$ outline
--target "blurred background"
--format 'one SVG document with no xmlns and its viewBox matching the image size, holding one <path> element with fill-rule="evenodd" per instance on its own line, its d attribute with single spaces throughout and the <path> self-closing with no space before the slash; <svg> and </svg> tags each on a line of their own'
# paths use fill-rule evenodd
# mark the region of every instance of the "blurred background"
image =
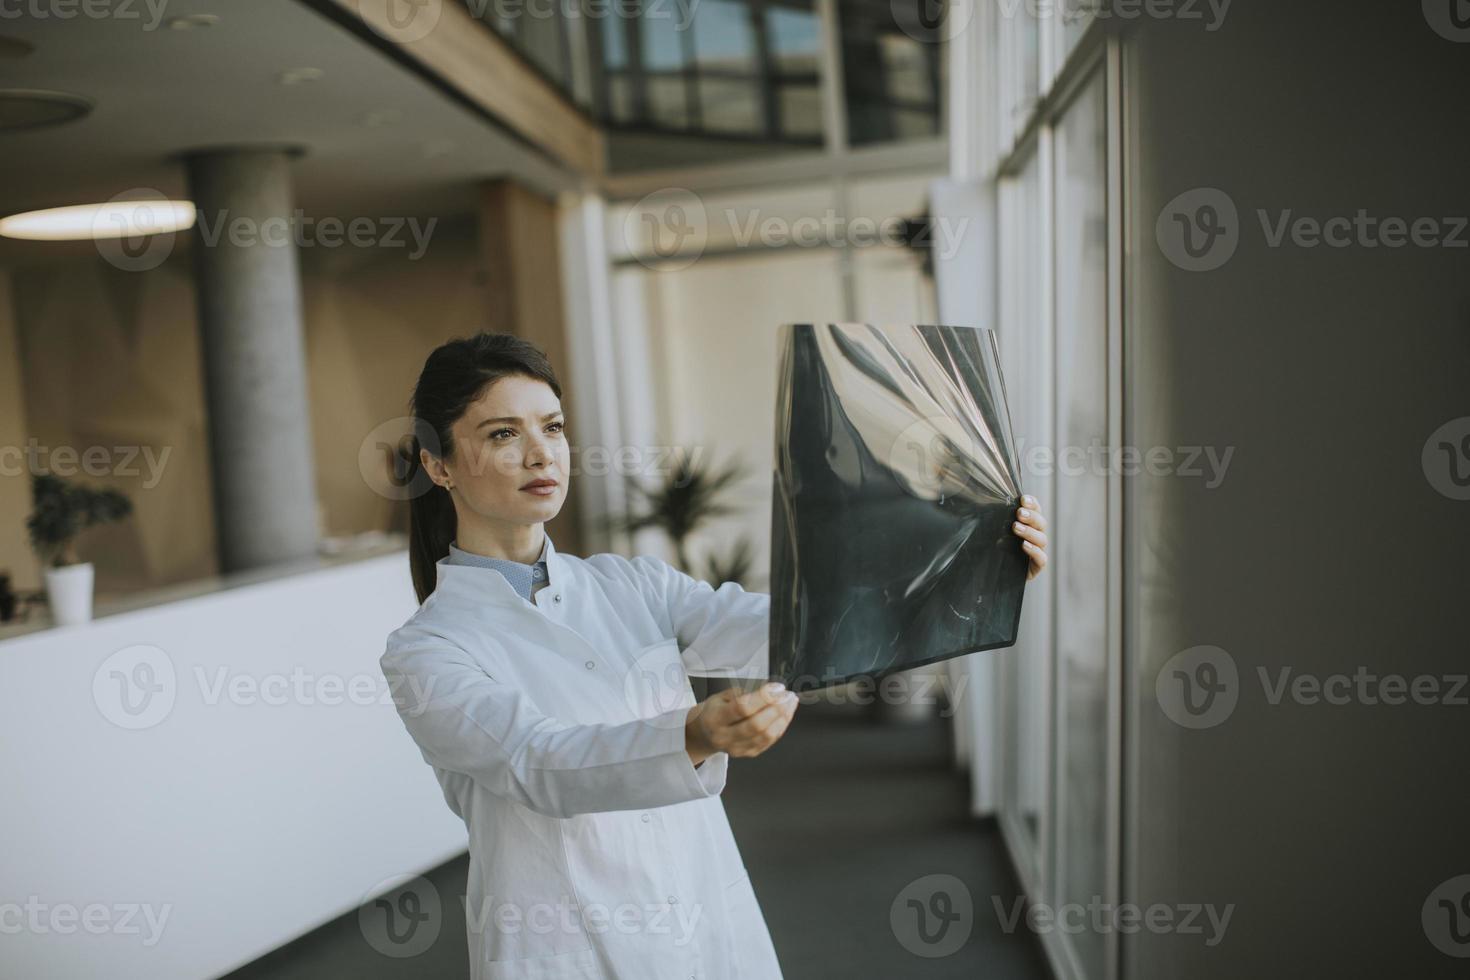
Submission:
<svg viewBox="0 0 1470 980">
<path fill-rule="evenodd" d="M 767 590 L 778 327 L 790 322 L 950 323 L 995 329 L 1026 486 L 1051 518 L 1052 568 L 1028 589 L 1019 644 L 813 699 L 772 753 L 736 766 L 724 796 L 788 978 L 1055 977 L 1061 980 L 1465 975 L 1470 956 L 1470 797 L 1463 776 L 1470 712 L 1462 615 L 1470 525 L 1470 125 L 1470 3 L 1210 0 L 0 0 L 0 782 L 0 977 L 465 977 L 464 832 L 397 718 L 377 664 L 385 637 L 415 610 L 405 551 L 407 396 L 430 349 L 482 329 L 516 333 L 543 347 L 561 377 L 574 452 L 570 499 L 548 531 L 561 552 L 658 554 L 704 579 Z"/>
</svg>

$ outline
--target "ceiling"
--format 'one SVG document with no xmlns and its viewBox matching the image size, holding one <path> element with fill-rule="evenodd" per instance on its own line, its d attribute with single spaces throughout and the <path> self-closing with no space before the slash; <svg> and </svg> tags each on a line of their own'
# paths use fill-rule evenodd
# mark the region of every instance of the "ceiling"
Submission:
<svg viewBox="0 0 1470 980">
<path fill-rule="evenodd" d="M 28 41 L 33 51 L 14 56 L 24 45 L 0 45 L 0 88 L 46 89 L 83 96 L 96 103 L 92 113 L 80 121 L 43 129 L 0 131 L 0 214 L 103 200 L 138 187 L 188 199 L 179 155 L 195 148 L 235 145 L 293 145 L 306 151 L 295 165 L 297 205 L 315 216 L 447 218 L 473 210 L 475 185 L 489 177 L 512 176 L 548 195 L 575 186 L 575 177 L 377 49 L 297 0 L 109 0 L 73 6 L 70 19 L 35 14 L 63 4 L 15 4 L 22 17 L 0 19 L 0 36 Z M 0 263 L 36 255 L 35 244 L 0 240 Z M 168 19 L 198 14 L 216 15 L 217 24 L 191 30 L 170 29 Z M 318 68 L 320 78 L 282 85 L 283 73 Z M 90 5 L 115 15 L 91 19 L 80 12 Z"/>
</svg>

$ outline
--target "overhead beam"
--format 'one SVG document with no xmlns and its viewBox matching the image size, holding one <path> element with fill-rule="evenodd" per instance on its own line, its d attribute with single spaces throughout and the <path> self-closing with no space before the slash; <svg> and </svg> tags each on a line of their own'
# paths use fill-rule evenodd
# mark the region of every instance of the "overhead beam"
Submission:
<svg viewBox="0 0 1470 980">
<path fill-rule="evenodd" d="M 601 131 L 588 116 L 576 108 L 555 86 L 525 62 L 517 52 L 490 27 L 477 19 L 457 0 L 435 0 L 417 5 L 393 0 L 305 0 L 312 5 L 336 9 L 365 26 L 371 32 L 494 119 L 519 138 L 581 175 L 597 180 L 604 170 L 604 146 Z M 407 21 L 403 21 L 404 11 L 418 11 Z"/>
</svg>

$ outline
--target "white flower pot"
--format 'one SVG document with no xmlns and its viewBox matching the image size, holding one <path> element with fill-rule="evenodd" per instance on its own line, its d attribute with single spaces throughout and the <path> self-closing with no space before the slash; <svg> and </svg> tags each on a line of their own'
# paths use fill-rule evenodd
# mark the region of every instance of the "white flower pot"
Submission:
<svg viewBox="0 0 1470 980">
<path fill-rule="evenodd" d="M 45 568 L 45 582 L 50 609 L 55 625 L 72 625 L 88 622 L 92 619 L 93 603 L 94 567 L 92 562 Z"/>
</svg>

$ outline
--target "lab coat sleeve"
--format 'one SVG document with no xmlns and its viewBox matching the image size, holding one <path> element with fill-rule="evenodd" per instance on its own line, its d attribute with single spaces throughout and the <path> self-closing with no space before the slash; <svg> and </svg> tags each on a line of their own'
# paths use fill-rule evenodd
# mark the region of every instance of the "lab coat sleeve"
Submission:
<svg viewBox="0 0 1470 980">
<path fill-rule="evenodd" d="M 652 556 L 639 556 L 631 560 L 638 577 L 639 587 L 652 613 L 667 623 L 681 645 L 688 674 L 698 676 L 764 680 L 769 678 L 770 595 L 746 591 L 736 582 L 726 582 L 715 588 Z"/>
<path fill-rule="evenodd" d="M 513 800 L 539 813 L 563 818 L 585 813 L 657 807 L 717 795 L 724 787 L 725 765 L 711 758 L 697 770 L 685 751 L 684 707 L 654 717 L 618 724 L 569 725 L 542 713 L 523 692 L 494 678 L 462 650 L 443 638 L 425 638 L 402 644 L 391 641 L 380 662 L 401 719 L 430 765 L 467 775 L 497 795 Z"/>
</svg>

